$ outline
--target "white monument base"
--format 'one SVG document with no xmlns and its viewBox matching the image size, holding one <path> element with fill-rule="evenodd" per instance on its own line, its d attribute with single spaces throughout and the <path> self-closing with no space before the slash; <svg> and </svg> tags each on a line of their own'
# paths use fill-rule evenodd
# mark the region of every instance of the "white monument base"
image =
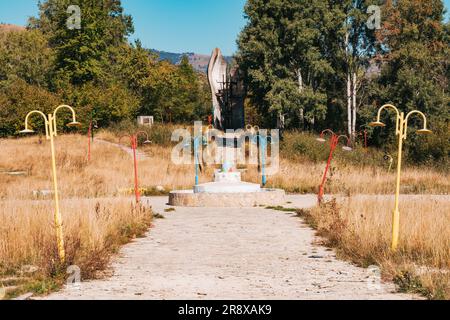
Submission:
<svg viewBox="0 0 450 320">
<path fill-rule="evenodd" d="M 194 193 L 244 193 L 261 192 L 261 186 L 257 184 L 248 183 L 244 182 L 213 182 L 211 183 L 201 184 L 194 187 Z"/>
<path fill-rule="evenodd" d="M 264 189 L 258 184 L 243 182 L 241 180 L 241 174 L 234 165 L 228 162 L 223 165 L 222 170 L 216 170 L 214 176 L 214 182 L 202 184 L 195 186 L 190 190 L 184 190 L 172 191 L 169 196 L 169 203 L 171 206 L 194 207 L 247 207 L 284 205 L 286 202 L 284 190 L 274 189 Z"/>
<path fill-rule="evenodd" d="M 188 207 L 231 207 L 235 208 L 265 206 L 281 206 L 286 204 L 285 192 L 283 190 L 273 189 L 262 189 L 258 192 L 244 193 L 194 193 L 193 190 L 180 190 L 171 192 L 169 196 L 169 205 L 173 206 Z"/>
<path fill-rule="evenodd" d="M 259 184 L 256 184 L 244 182 L 241 181 L 241 173 L 236 171 L 237 172 L 221 172 L 220 170 L 216 170 L 214 177 L 214 182 L 202 184 L 198 185 L 194 187 L 194 193 L 247 193 L 260 192 L 261 188 Z"/>
</svg>

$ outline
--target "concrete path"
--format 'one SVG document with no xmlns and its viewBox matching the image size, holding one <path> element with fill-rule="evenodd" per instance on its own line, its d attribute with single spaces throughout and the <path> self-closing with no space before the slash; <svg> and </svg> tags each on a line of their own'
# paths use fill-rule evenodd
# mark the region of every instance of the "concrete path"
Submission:
<svg viewBox="0 0 450 320">
<path fill-rule="evenodd" d="M 79 286 L 71 286 L 47 298 L 52 299 L 236 299 L 412 299 L 410 295 L 393 294 L 394 288 L 392 284 L 380 284 L 375 274 L 337 259 L 332 251 L 314 244 L 316 240 L 313 231 L 292 214 L 260 208 L 177 208 L 172 212 L 165 212 L 167 197 L 143 199 L 158 213 L 164 215 L 166 219 L 158 219 L 146 237 L 124 247 L 112 264 L 112 276 L 104 279 L 83 283 Z M 315 204 L 316 196 L 290 196 L 288 207 L 310 207 Z"/>
</svg>

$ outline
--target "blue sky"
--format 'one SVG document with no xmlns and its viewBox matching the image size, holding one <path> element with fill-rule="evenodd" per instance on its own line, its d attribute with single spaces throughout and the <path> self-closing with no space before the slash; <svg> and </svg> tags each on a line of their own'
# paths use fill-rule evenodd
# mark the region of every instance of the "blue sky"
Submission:
<svg viewBox="0 0 450 320">
<path fill-rule="evenodd" d="M 220 47 L 226 55 L 230 55 L 236 51 L 236 38 L 245 23 L 243 15 L 243 8 L 246 0 L 122 0 L 125 11 L 133 16 L 136 32 L 131 39 L 140 38 L 145 47 L 177 53 L 190 52 L 209 54 L 214 47 Z M 0 22 L 25 25 L 28 17 L 37 14 L 37 0 L 0 0 Z M 444 0 L 446 7 L 450 9 L 450 0 Z"/>
<path fill-rule="evenodd" d="M 133 16 L 135 28 L 135 33 L 131 39 L 139 38 L 145 47 L 177 53 L 190 52 L 210 54 L 215 47 L 220 47 L 225 55 L 232 55 L 236 50 L 236 38 L 245 23 L 243 15 L 243 10 L 246 0 L 121 0 L 126 13 Z M 0 22 L 25 25 L 28 17 L 36 15 L 38 0 L 0 0 Z"/>
</svg>

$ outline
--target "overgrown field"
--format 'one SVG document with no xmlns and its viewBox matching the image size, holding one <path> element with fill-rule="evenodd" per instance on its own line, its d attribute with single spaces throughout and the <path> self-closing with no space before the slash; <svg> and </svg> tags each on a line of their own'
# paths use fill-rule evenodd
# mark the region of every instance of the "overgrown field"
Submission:
<svg viewBox="0 0 450 320">
<path fill-rule="evenodd" d="M 105 269 L 112 254 L 116 253 L 120 246 L 137 237 L 144 235 L 150 226 L 152 219 L 152 209 L 141 207 L 136 207 L 130 199 L 126 198 L 91 200 L 82 199 L 64 200 L 61 206 L 66 246 L 66 266 L 59 262 L 53 218 L 54 206 L 52 201 L 0 201 L 0 219 L 2 223 L 0 227 L 0 287 L 10 287 L 7 294 L 11 296 L 30 291 L 40 294 L 48 293 L 60 286 L 66 280 L 68 266 L 75 265 L 80 271 L 81 279 L 89 279 L 98 276 L 97 272 Z"/>
<path fill-rule="evenodd" d="M 0 162 L 0 294 L 4 295 L 3 287 L 8 287 L 8 295 L 13 296 L 26 291 L 41 293 L 48 293 L 61 285 L 67 277 L 66 268 L 70 265 L 75 265 L 80 268 L 82 280 L 91 278 L 106 267 L 110 257 L 120 246 L 136 237 L 143 235 L 150 227 L 152 219 L 152 212 L 150 208 L 136 207 L 132 198 L 124 197 L 132 185 L 132 166 L 128 155 L 114 147 L 106 145 L 93 144 L 93 160 L 89 163 L 86 158 L 87 138 L 79 136 L 61 136 L 56 139 L 59 182 L 61 193 L 61 212 L 63 216 L 67 256 L 67 262 L 65 266 L 60 265 L 57 253 L 53 218 L 54 206 L 52 194 L 50 147 L 47 141 L 40 143 L 37 137 L 20 139 L 0 140 L 1 153 Z"/>
<path fill-rule="evenodd" d="M 359 147 L 351 154 L 337 151 L 327 183 L 326 192 L 351 196 L 351 204 L 328 206 L 314 210 L 309 214 L 322 232 L 339 230 L 335 224 L 343 222 L 345 228 L 339 240 L 332 242 L 353 259 L 365 265 L 370 262 L 381 264 L 388 275 L 399 275 L 398 270 L 412 271 L 411 264 L 436 268 L 448 267 L 448 229 L 448 204 L 425 197 L 406 202 L 402 212 L 403 243 L 409 245 L 401 249 L 402 254 L 392 255 L 386 251 L 389 236 L 390 202 L 383 198 L 373 202 L 372 198 L 352 197 L 357 194 L 393 194 L 395 179 L 394 169 L 390 173 L 381 153 Z M 58 176 L 69 264 L 75 264 L 81 268 L 83 278 L 94 277 L 97 270 L 104 269 L 110 256 L 120 245 L 145 232 L 151 224 L 152 212 L 148 209 L 134 207 L 131 196 L 134 184 L 132 157 L 122 147 L 129 146 L 128 139 L 121 140 L 122 148 L 118 146 L 120 136 L 137 130 L 133 127 L 118 127 L 112 130 L 99 132 L 92 146 L 92 160 L 87 160 L 88 137 L 79 135 L 63 135 L 56 138 Z M 53 212 L 50 147 L 48 142 L 37 137 L 0 140 L 0 239 L 0 286 L 15 286 L 17 280 L 21 283 L 11 294 L 29 290 L 45 294 L 62 283 L 66 276 L 65 267 L 58 264 L 52 216 Z M 281 150 L 279 173 L 268 177 L 268 187 L 281 188 L 293 193 L 307 193 L 316 192 L 322 176 L 328 154 L 328 145 L 320 145 L 312 135 L 286 134 Z M 152 144 L 139 147 L 138 166 L 142 195 L 163 195 L 174 189 L 191 188 L 194 183 L 194 165 L 175 165 L 170 161 L 173 143 L 169 141 L 174 127 L 156 126 L 149 131 Z M 406 165 L 403 174 L 402 194 L 448 194 L 450 180 L 448 171 Z M 448 297 L 448 291 L 438 286 L 448 284 L 438 272 L 428 276 L 421 275 L 420 282 L 431 297 Z M 261 179 L 257 166 L 243 166 L 243 180 L 259 183 Z M 203 166 L 199 182 L 210 182 L 217 166 Z M 415 281 L 411 273 L 405 273 L 402 278 L 406 286 Z M 22 266 L 38 266 L 32 275 L 23 273 Z"/>
<path fill-rule="evenodd" d="M 392 154 L 394 161 L 389 172 L 389 162 L 384 159 L 385 153 L 374 148 L 365 149 L 359 144 L 352 152 L 347 152 L 337 148 L 328 177 L 325 189 L 327 193 L 336 194 L 390 194 L 395 190 L 396 160 L 396 154 Z M 329 152 L 329 143 L 323 144 L 316 141 L 316 137 L 312 135 L 288 131 L 285 135 L 280 147 L 280 164 L 278 172 L 274 175 L 268 177 L 268 187 L 283 189 L 291 193 L 316 193 L 322 178 Z M 194 180 L 194 166 L 176 166 L 171 164 L 171 149 L 175 144 L 170 141 L 171 131 L 159 125 L 148 131 L 154 145 L 143 149 L 152 161 L 152 165 L 156 170 L 151 172 L 153 178 L 144 182 L 149 189 L 159 185 L 164 186 L 166 190 L 181 188 L 190 188 Z M 406 162 L 402 174 L 402 194 L 448 194 L 450 187 L 450 171 L 426 166 L 417 167 L 412 163 Z M 104 131 L 99 134 L 100 138 L 117 143 L 124 132 L 134 132 L 136 128 L 118 128 L 112 131 Z M 243 178 L 247 181 L 261 183 L 261 178 L 257 166 L 253 165 L 243 166 Z M 218 166 L 204 166 L 200 177 L 200 181 L 210 181 L 214 171 Z"/>
<path fill-rule="evenodd" d="M 390 280 L 394 280 L 402 291 L 419 293 L 431 299 L 450 299 L 450 203 L 446 197 L 432 196 L 405 196 L 401 198 L 401 216 L 399 249 L 395 252 L 390 251 L 391 239 L 391 226 L 393 206 L 393 198 L 384 196 L 374 197 L 362 195 L 343 199 L 338 201 L 334 200 L 311 210 L 300 210 L 298 214 L 317 230 L 319 235 L 324 237 L 326 245 L 336 248 L 339 256 L 365 267 L 376 265 L 381 267 L 384 277 Z"/>
</svg>

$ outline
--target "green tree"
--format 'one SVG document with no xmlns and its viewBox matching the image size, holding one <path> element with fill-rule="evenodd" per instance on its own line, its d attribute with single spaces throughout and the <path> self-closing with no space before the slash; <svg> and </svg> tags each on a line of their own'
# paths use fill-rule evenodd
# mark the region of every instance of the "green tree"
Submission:
<svg viewBox="0 0 450 320">
<path fill-rule="evenodd" d="M 128 35 L 134 31 L 131 17 L 124 14 L 120 0 L 47 0 L 39 5 L 39 17 L 30 19 L 29 28 L 37 28 L 49 37 L 50 43 L 56 52 L 56 69 L 62 82 L 67 81 L 73 84 L 78 85 L 95 80 L 99 81 L 106 76 L 108 63 L 107 51 L 109 47 L 118 46 L 125 43 Z M 69 6 L 75 6 L 80 7 L 81 19 L 80 28 L 75 27 L 69 28 L 67 23 L 73 13 L 68 10 Z"/>
<path fill-rule="evenodd" d="M 392 103 L 405 112 L 417 109 L 427 114 L 431 129 L 435 130 L 436 134 L 445 137 L 442 139 L 417 137 L 413 134 L 408 141 L 410 159 L 418 162 L 426 162 L 425 155 L 431 155 L 439 162 L 448 156 L 448 140 L 450 136 L 448 129 L 450 107 L 449 84 L 449 70 L 450 54 L 448 25 L 443 24 L 444 10 L 443 2 L 439 0 L 422 1 L 418 0 L 400 0 L 395 2 L 387 1 L 383 9 L 384 15 L 383 26 L 378 35 L 380 46 L 379 58 L 382 62 L 381 75 L 373 86 L 370 100 L 375 102 L 376 107 L 386 103 Z M 368 104 L 364 111 L 366 119 L 373 118 L 377 109 L 373 104 Z M 423 145 L 433 145 L 434 151 L 422 153 L 418 150 L 424 150 Z M 381 141 L 386 138 L 387 132 L 379 132 Z M 411 125 L 421 125 L 414 119 Z M 395 125 L 394 119 L 389 119 L 390 124 Z"/>
<path fill-rule="evenodd" d="M 239 50 L 238 61 L 246 76 L 246 83 L 251 93 L 252 104 L 259 107 L 260 113 L 266 115 L 266 124 L 274 125 L 277 115 L 286 114 L 288 126 L 303 127 L 307 124 L 318 126 L 329 125 L 339 128 L 343 127 L 343 111 L 348 99 L 356 107 L 356 96 L 361 66 L 368 61 L 368 56 L 372 51 L 373 32 L 368 31 L 366 27 L 368 1 L 357 0 L 336 1 L 310 0 L 249 0 L 245 8 L 248 23 L 239 37 Z M 347 81 L 350 85 L 347 100 L 345 95 Z M 348 124 L 355 126 L 352 119 Z"/>
<path fill-rule="evenodd" d="M 18 134 L 19 131 L 24 129 L 24 119 L 28 112 L 34 110 L 40 110 L 46 113 L 50 112 L 61 103 L 59 97 L 42 88 L 29 84 L 23 79 L 17 78 L 6 81 L 0 81 L 0 136 L 4 137 Z M 42 117 L 33 118 L 34 128 L 39 131 L 43 131 Z"/>
<path fill-rule="evenodd" d="M 40 31 L 35 30 L 31 31 L 18 31 L 4 32 L 0 33 L 0 80 L 9 80 L 17 78 L 22 79 L 31 85 L 35 85 L 41 87 L 48 87 L 53 72 L 54 58 L 54 54 L 48 45 L 47 39 Z"/>
</svg>

